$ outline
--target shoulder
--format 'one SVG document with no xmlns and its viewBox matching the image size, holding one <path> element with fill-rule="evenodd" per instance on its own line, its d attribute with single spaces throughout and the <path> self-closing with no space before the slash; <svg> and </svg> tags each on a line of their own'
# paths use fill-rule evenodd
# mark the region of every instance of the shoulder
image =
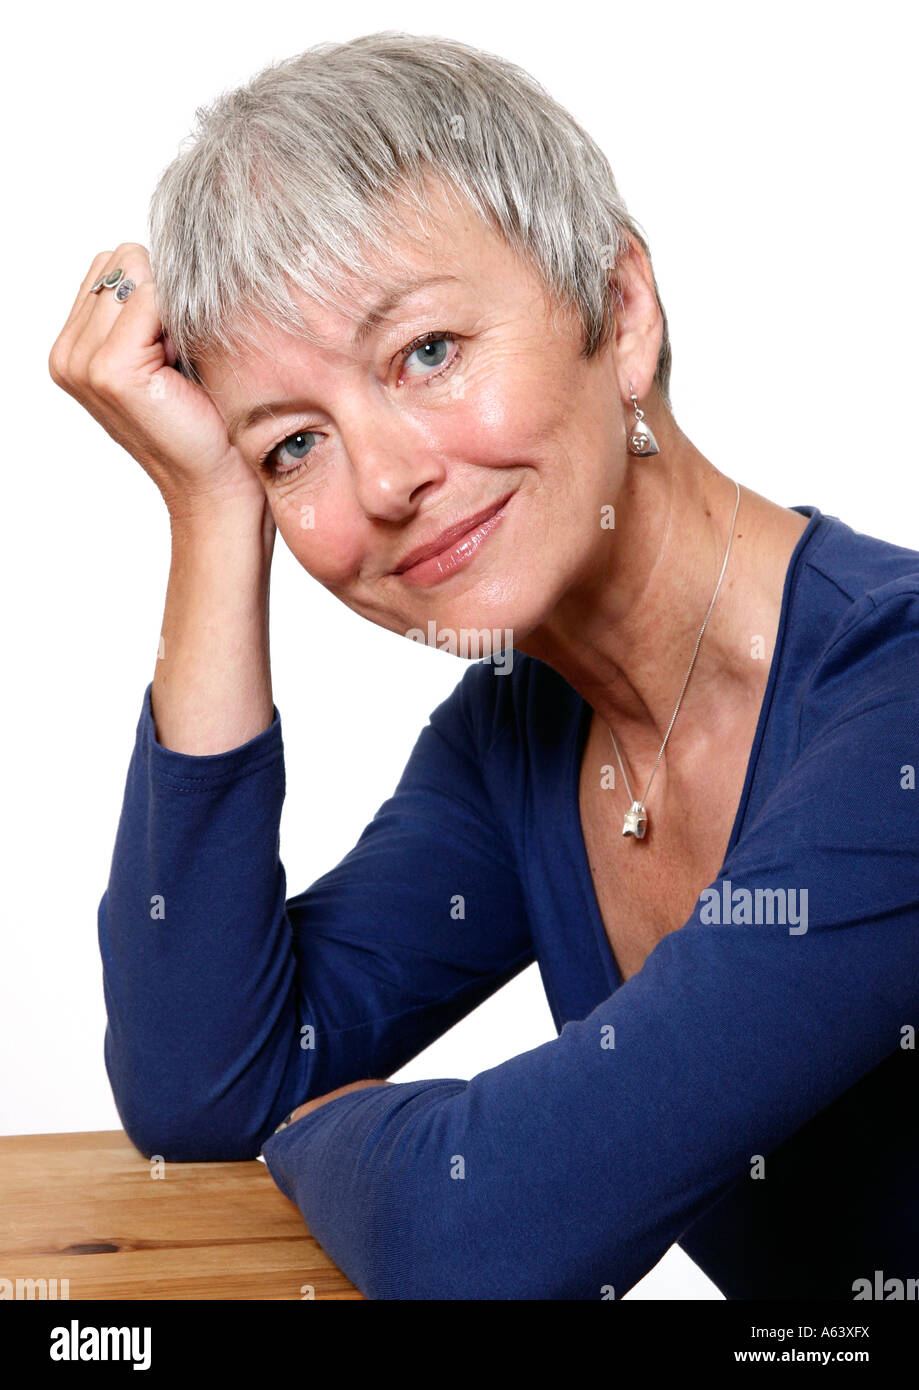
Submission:
<svg viewBox="0 0 919 1390">
<path fill-rule="evenodd" d="M 883 600 L 889 587 L 897 585 L 919 589 L 919 551 L 859 531 L 834 515 L 824 514 L 813 508 L 820 519 L 809 544 L 805 547 L 802 557 L 803 566 L 813 574 L 820 575 L 844 598 L 853 604 L 871 594 Z"/>
<path fill-rule="evenodd" d="M 733 880 L 773 886 L 783 875 L 813 897 L 812 926 L 865 925 L 916 912 L 919 806 L 914 789 L 919 737 L 919 567 L 912 553 L 860 536 L 853 548 L 844 536 L 829 537 L 827 545 L 816 554 L 841 601 L 829 606 L 817 601 L 802 614 L 813 651 L 805 680 L 789 691 L 787 717 L 779 723 L 775 751 L 766 754 L 766 777 L 722 872 Z"/>
<path fill-rule="evenodd" d="M 890 721 L 905 720 L 904 734 L 919 735 L 919 576 L 894 579 L 868 591 L 852 602 L 830 634 L 810 677 L 801 706 L 801 734 L 804 739 L 829 723 L 838 724 L 882 707 L 888 708 Z"/>
<path fill-rule="evenodd" d="M 893 719 L 906 701 L 915 707 L 919 694 L 919 552 L 856 531 L 835 517 L 824 517 L 820 531 L 803 558 L 807 568 L 833 586 L 837 596 L 832 622 L 811 634 L 816 656 L 805 688 L 801 693 L 801 734 L 804 741 L 828 723 L 835 724 L 878 706 L 889 705 Z"/>
</svg>

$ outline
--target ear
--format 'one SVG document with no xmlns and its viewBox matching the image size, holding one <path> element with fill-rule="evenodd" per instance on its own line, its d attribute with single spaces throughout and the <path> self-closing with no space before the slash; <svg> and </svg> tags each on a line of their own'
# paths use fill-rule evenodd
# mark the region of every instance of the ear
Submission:
<svg viewBox="0 0 919 1390">
<path fill-rule="evenodd" d="M 645 399 L 651 390 L 654 379 L 663 336 L 663 316 L 657 297 L 653 272 L 649 257 L 640 244 L 630 237 L 628 250 L 617 260 L 614 275 L 616 301 L 613 336 L 621 396 L 624 401 L 630 400 L 629 382 L 639 400 Z"/>
</svg>

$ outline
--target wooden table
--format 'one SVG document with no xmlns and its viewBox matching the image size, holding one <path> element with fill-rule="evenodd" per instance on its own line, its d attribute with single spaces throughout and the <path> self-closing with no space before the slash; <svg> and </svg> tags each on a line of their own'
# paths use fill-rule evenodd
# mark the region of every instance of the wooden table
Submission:
<svg viewBox="0 0 919 1390">
<path fill-rule="evenodd" d="M 70 1300 L 251 1300 L 362 1299 L 362 1295 L 327 1257 L 308 1230 L 297 1208 L 280 1192 L 262 1161 L 159 1165 L 162 1177 L 151 1176 L 157 1167 L 138 1152 L 122 1131 L 0 1137 L 0 1279 L 54 1279 L 67 1281 Z"/>
</svg>

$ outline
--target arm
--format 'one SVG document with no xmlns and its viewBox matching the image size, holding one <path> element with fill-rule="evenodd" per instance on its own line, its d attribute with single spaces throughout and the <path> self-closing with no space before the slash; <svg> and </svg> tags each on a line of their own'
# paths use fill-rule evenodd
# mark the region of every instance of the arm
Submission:
<svg viewBox="0 0 919 1390">
<path fill-rule="evenodd" d="M 129 772 L 109 883 L 98 912 L 107 1011 L 106 1062 L 123 1126 L 140 1151 L 176 1161 L 253 1158 L 268 1135 L 293 1108 L 356 1080 L 384 1077 L 405 1063 L 533 960 L 525 906 L 490 810 L 467 717 L 468 701 L 488 698 L 489 670 L 474 666 L 423 728 L 398 785 L 340 864 L 289 901 L 278 841 L 284 790 L 284 765 L 280 718 L 239 748 L 197 756 L 162 747 L 156 736 L 147 688 Z M 457 893 L 466 899 L 462 919 L 450 910 Z"/>
<path fill-rule="evenodd" d="M 341 1096 L 269 1139 L 263 1150 L 268 1168 L 333 1259 L 372 1298 L 596 1299 L 607 1284 L 621 1297 L 700 1214 L 748 1169 L 753 1154 L 767 1154 L 897 1049 L 903 1024 L 915 1021 L 919 999 L 919 819 L 914 794 L 900 788 L 900 767 L 914 757 L 919 718 L 919 598 L 895 587 L 883 603 L 862 600 L 821 664 L 802 709 L 799 747 L 787 773 L 738 843 L 715 886 L 720 901 L 730 881 L 733 920 L 717 922 L 705 893 L 685 926 L 662 939 L 639 972 L 585 1018 L 565 1025 L 558 1038 L 472 1078 L 418 1081 Z M 740 921 L 738 889 L 808 890 L 807 927 Z"/>
<path fill-rule="evenodd" d="M 151 706 L 158 740 L 165 748 L 188 754 L 203 755 L 234 749 L 268 728 L 272 721 L 273 707 L 269 650 L 269 581 L 276 525 L 263 495 L 259 499 L 227 500 L 190 515 L 171 515 L 172 556 L 161 634 L 161 648 L 152 683 Z"/>
<path fill-rule="evenodd" d="M 263 496 L 236 495 L 171 510 L 172 557 L 162 628 L 162 645 L 153 680 L 145 693 L 106 892 L 99 906 L 98 924 L 108 1025 L 103 1043 L 106 1065 L 122 1123 L 137 1146 L 169 1158 L 180 1155 L 187 1131 L 202 1124 L 202 1111 L 215 1117 L 215 1140 L 236 1107 L 261 1087 L 277 1085 L 285 1027 L 278 993 L 290 993 L 290 963 L 267 955 L 277 938 L 275 919 L 283 915 L 283 884 L 277 877 L 277 838 L 284 777 L 280 724 L 272 702 L 268 634 L 268 599 L 274 523 Z M 233 1011 L 267 1012 L 262 1056 L 247 1055 Z M 272 922 L 259 943 L 252 931 Z"/>
</svg>

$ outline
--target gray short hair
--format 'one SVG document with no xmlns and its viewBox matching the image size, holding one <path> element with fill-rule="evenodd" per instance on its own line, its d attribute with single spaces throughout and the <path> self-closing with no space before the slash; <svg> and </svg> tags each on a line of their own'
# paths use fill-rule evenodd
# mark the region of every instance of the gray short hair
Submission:
<svg viewBox="0 0 919 1390">
<path fill-rule="evenodd" d="M 423 217 L 426 210 L 424 182 L 433 172 L 536 268 L 550 297 L 575 309 L 583 328 L 582 354 L 589 359 L 609 340 L 617 294 L 616 268 L 632 237 L 651 258 L 645 238 L 625 208 L 608 161 L 595 142 L 531 75 L 507 60 L 448 38 L 382 31 L 341 43 L 324 42 L 266 67 L 247 83 L 196 112 L 196 129 L 158 181 L 150 205 L 150 257 L 162 322 L 185 368 L 195 377 L 194 360 L 212 349 L 232 351 L 245 340 L 259 315 L 302 335 L 306 329 L 288 286 L 345 315 L 353 311 L 353 284 L 373 283 L 372 262 L 386 262 L 392 248 L 391 198 L 402 194 Z M 658 292 L 664 331 L 654 380 L 668 406 L 671 357 L 667 319 Z M 341 275 L 352 278 L 350 301 L 342 294 Z"/>
</svg>

